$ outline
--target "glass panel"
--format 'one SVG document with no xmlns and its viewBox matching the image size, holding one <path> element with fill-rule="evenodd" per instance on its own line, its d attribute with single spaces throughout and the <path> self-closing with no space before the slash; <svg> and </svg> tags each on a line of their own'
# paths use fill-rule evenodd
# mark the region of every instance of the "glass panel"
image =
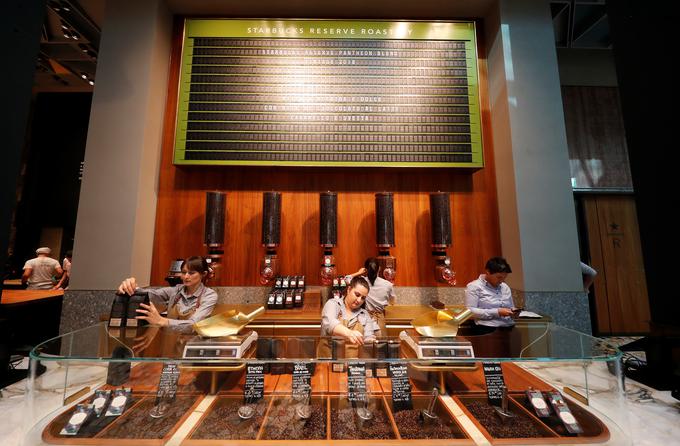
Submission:
<svg viewBox="0 0 680 446">
<path fill-rule="evenodd" d="M 463 329 L 458 338 L 425 338 L 407 330 L 398 337 L 380 338 L 363 346 L 350 345 L 342 339 L 313 336 L 261 336 L 249 348 L 225 354 L 220 350 L 241 348 L 245 337 L 222 340 L 224 344 L 202 346 L 192 334 L 162 329 L 140 328 L 131 333 L 112 333 L 104 323 L 44 342 L 33 350 L 25 416 L 28 425 L 24 444 L 62 443 L 71 438 L 61 431 L 75 412 L 77 404 L 94 402 L 96 392 L 130 390 L 130 399 L 121 417 L 93 417 L 78 435 L 83 444 L 94 444 L 105 440 L 165 441 L 174 436 L 176 443 L 195 440 L 264 439 L 306 440 L 414 438 L 494 443 L 502 437 L 507 444 L 577 444 L 630 445 L 626 407 L 622 389 L 619 351 L 598 339 L 553 324 L 539 323 L 519 324 L 511 330 L 484 331 Z M 523 427 L 509 434 L 495 412 L 487 391 L 483 362 L 500 362 L 508 410 L 519 418 Z M 584 431 L 576 437 L 565 430 L 565 426 L 553 410 L 548 417 L 538 417 L 526 394 L 528 390 L 540 391 L 546 399 L 552 393 L 561 396 Z M 389 374 L 390 364 L 406 370 L 400 381 L 393 381 Z M 168 368 L 178 370 L 176 385 L 168 384 Z M 262 399 L 247 400 L 254 390 L 258 381 Z M 262 376 L 254 379 L 245 368 L 261 368 Z M 187 347 L 196 349 L 194 357 L 184 358 Z M 249 419 L 238 411 L 244 408 L 253 411 Z M 434 420 L 421 413 L 431 407 Z M 405 394 L 411 394 L 411 403 L 404 404 Z M 471 346 L 474 357 L 465 356 Z M 175 397 L 168 397 L 168 389 L 173 389 Z"/>
<path fill-rule="evenodd" d="M 193 333 L 169 328 L 145 327 L 110 331 L 105 322 L 46 341 L 31 351 L 31 357 L 43 361 L 58 361 L 71 360 L 139 362 L 165 360 L 176 360 L 182 362 L 250 362 L 276 358 L 280 360 L 301 360 L 313 362 L 328 362 L 342 358 L 367 362 L 404 361 L 423 363 L 456 363 L 473 362 L 485 358 L 501 361 L 571 361 L 577 359 L 587 359 L 593 361 L 609 361 L 621 357 L 617 349 L 600 339 L 549 323 L 523 323 L 509 329 L 503 328 L 483 333 L 476 327 L 461 327 L 458 337 L 444 338 L 430 338 L 421 336 L 412 330 L 405 330 L 397 337 L 382 337 L 363 346 L 347 346 L 344 339 L 314 336 L 258 336 L 246 330 L 239 336 L 209 339 L 197 337 Z M 250 349 L 261 351 L 249 354 Z"/>
</svg>

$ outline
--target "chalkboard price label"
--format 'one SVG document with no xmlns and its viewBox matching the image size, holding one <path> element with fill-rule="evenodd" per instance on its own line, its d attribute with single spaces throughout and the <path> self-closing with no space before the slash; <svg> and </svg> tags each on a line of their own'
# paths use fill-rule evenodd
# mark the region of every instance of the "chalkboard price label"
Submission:
<svg viewBox="0 0 680 446">
<path fill-rule="evenodd" d="M 156 404 L 159 404 L 162 399 L 170 401 L 174 400 L 176 394 L 178 382 L 180 374 L 179 364 L 170 362 L 163 365 L 158 386 L 156 400 Z"/>
<path fill-rule="evenodd" d="M 488 400 L 491 405 L 501 406 L 502 398 L 503 387 L 505 386 L 501 364 L 496 362 L 485 362 L 482 363 L 487 389 Z"/>
<path fill-rule="evenodd" d="M 247 404 L 252 404 L 262 399 L 264 395 L 264 365 L 260 364 L 246 365 L 246 376 L 244 388 L 244 402 Z"/>
<path fill-rule="evenodd" d="M 299 396 L 301 399 L 307 397 L 311 391 L 311 382 L 312 368 L 310 363 L 302 362 L 297 362 L 293 364 L 292 383 L 292 391 L 294 396 Z"/>
<path fill-rule="evenodd" d="M 366 368 L 365 363 L 362 362 L 358 363 L 349 363 L 347 368 L 348 384 L 348 400 L 353 403 L 360 402 L 365 402 L 367 399 L 366 390 Z"/>
<path fill-rule="evenodd" d="M 408 369 L 406 364 L 400 363 L 389 363 L 389 374 L 391 378 L 392 390 L 392 397 L 393 409 L 396 413 L 401 410 L 413 409 L 411 387 L 408 377 Z"/>
</svg>

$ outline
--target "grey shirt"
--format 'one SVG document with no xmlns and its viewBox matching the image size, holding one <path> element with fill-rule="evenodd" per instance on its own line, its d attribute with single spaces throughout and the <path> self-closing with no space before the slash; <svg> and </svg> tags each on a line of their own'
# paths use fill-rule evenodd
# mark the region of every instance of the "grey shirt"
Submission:
<svg viewBox="0 0 680 446">
<path fill-rule="evenodd" d="M 321 336 L 333 336 L 333 331 L 336 326 L 340 324 L 342 319 L 347 320 L 347 326 L 352 326 L 356 321 L 364 327 L 364 339 L 373 338 L 376 336 L 380 329 L 376 322 L 373 320 L 367 310 L 363 308 L 353 311 L 347 309 L 344 302 L 344 298 L 332 298 L 327 301 L 322 310 L 321 331 Z"/>
<path fill-rule="evenodd" d="M 30 277 L 28 279 L 28 285 L 27 289 L 51 289 L 53 285 L 52 277 L 60 266 L 59 262 L 52 258 L 44 256 L 39 256 L 29 260 L 24 265 L 23 269 L 31 268 L 32 270 Z"/>
<path fill-rule="evenodd" d="M 183 284 L 178 285 L 174 287 L 152 288 L 147 289 L 151 301 L 155 304 L 160 304 L 167 305 L 169 310 L 172 305 L 175 305 L 178 313 L 186 313 L 196 307 L 200 296 L 200 304 L 192 316 L 185 320 L 169 319 L 169 325 L 173 326 L 193 324 L 210 316 L 217 302 L 218 297 L 216 292 L 210 288 L 206 287 L 201 283 L 192 295 L 188 295 Z"/>
<path fill-rule="evenodd" d="M 511 293 L 510 287 L 505 283 L 501 283 L 499 287 L 494 287 L 486 281 L 484 273 L 478 279 L 469 283 L 466 288 L 465 295 L 465 304 L 472 312 L 476 320 L 476 324 L 494 327 L 513 326 L 514 322 L 511 316 L 501 317 L 498 313 L 498 308 L 514 308 L 514 304 Z"/>
<path fill-rule="evenodd" d="M 597 271 L 595 269 L 583 262 L 580 262 L 580 266 L 582 274 L 583 275 L 595 277 L 597 275 Z"/>
<path fill-rule="evenodd" d="M 366 306 L 369 311 L 375 311 L 384 312 L 385 307 L 389 305 L 390 298 L 396 298 L 392 283 L 387 280 L 380 277 L 377 277 L 374 283 L 370 287 L 368 295 L 366 299 Z"/>
</svg>

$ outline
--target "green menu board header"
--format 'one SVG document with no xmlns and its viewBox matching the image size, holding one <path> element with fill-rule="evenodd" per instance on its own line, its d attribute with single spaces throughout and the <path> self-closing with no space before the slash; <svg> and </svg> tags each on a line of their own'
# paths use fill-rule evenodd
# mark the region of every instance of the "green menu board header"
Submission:
<svg viewBox="0 0 680 446">
<path fill-rule="evenodd" d="M 174 164 L 416 167 L 483 167 L 475 33 L 474 22 L 407 22 L 299 20 L 186 20 L 181 69 L 174 158 Z"/>
</svg>

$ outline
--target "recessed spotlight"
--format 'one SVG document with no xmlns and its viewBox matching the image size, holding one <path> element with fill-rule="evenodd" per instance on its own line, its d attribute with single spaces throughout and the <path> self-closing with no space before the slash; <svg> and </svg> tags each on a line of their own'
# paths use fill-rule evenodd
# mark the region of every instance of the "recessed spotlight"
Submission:
<svg viewBox="0 0 680 446">
<path fill-rule="evenodd" d="M 66 32 L 65 33 L 64 31 L 63 36 L 68 39 L 70 38 L 70 35 Z"/>
<path fill-rule="evenodd" d="M 94 85 L 94 81 L 93 80 L 89 80 L 88 82 L 92 87 Z"/>
<path fill-rule="evenodd" d="M 89 76 L 85 73 L 81 73 L 81 78 L 86 80 L 88 77 Z"/>
</svg>

